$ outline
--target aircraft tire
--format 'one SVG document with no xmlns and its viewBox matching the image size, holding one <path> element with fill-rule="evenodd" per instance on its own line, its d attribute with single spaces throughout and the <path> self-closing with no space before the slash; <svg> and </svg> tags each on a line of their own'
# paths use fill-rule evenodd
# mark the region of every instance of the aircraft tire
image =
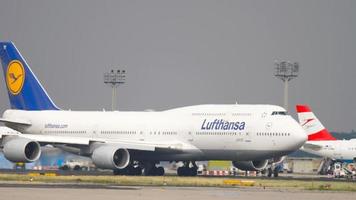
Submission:
<svg viewBox="0 0 356 200">
<path fill-rule="evenodd" d="M 184 167 L 179 167 L 177 170 L 178 177 L 179 176 L 196 176 L 197 174 L 197 168 L 193 167 L 192 168 Z"/>
<path fill-rule="evenodd" d="M 274 169 L 273 171 L 273 175 L 274 177 L 278 177 L 279 174 L 278 169 Z"/>
<path fill-rule="evenodd" d="M 159 167 L 155 169 L 156 175 L 159 176 L 163 176 L 165 172 L 164 168 L 163 167 Z"/>
<path fill-rule="evenodd" d="M 186 176 L 187 173 L 186 172 L 187 170 L 186 169 L 188 168 L 184 167 L 179 167 L 177 170 L 177 175 L 180 176 Z"/>
<path fill-rule="evenodd" d="M 137 176 L 138 176 L 142 175 L 142 168 L 140 167 L 134 167 L 133 170 L 133 174 Z"/>
<path fill-rule="evenodd" d="M 189 168 L 189 173 L 190 171 L 189 175 L 192 176 L 197 176 L 197 168 L 193 167 L 191 168 Z"/>
<path fill-rule="evenodd" d="M 272 177 L 272 173 L 273 173 L 271 168 L 268 169 L 268 174 L 267 175 L 268 177 Z"/>
</svg>

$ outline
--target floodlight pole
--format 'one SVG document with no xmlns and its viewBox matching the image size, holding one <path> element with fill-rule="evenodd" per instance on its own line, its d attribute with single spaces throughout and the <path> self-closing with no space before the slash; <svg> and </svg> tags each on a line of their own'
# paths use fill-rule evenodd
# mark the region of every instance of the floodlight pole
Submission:
<svg viewBox="0 0 356 200">
<path fill-rule="evenodd" d="M 117 100 L 116 89 L 116 85 L 113 85 L 112 88 L 112 103 L 111 108 L 113 112 L 117 107 Z"/>
<path fill-rule="evenodd" d="M 112 69 L 110 72 L 106 73 L 104 73 L 104 83 L 111 86 L 112 90 L 112 98 L 111 107 L 112 111 L 116 110 L 117 108 L 117 94 L 116 90 L 119 85 L 125 83 L 126 73 L 126 71 L 124 70 L 116 70 L 116 71 Z"/>
<path fill-rule="evenodd" d="M 288 61 L 282 61 L 280 62 L 276 61 L 275 64 L 276 65 L 275 76 L 276 77 L 280 79 L 284 82 L 284 108 L 288 111 L 288 92 L 289 81 L 293 80 L 292 79 L 297 77 L 299 72 L 299 64 L 296 62 L 292 63 Z"/>
<path fill-rule="evenodd" d="M 288 112 L 288 85 L 289 81 L 284 81 L 284 107 Z"/>
</svg>

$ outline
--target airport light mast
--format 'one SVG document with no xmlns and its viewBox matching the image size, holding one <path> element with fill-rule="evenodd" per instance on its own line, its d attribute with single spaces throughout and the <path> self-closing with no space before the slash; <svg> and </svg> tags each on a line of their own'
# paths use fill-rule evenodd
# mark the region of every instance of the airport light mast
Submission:
<svg viewBox="0 0 356 200">
<path fill-rule="evenodd" d="M 111 86 L 112 90 L 112 106 L 111 104 L 112 111 L 116 110 L 117 108 L 117 99 L 116 90 L 119 85 L 125 83 L 126 73 L 126 71 L 124 70 L 116 70 L 116 71 L 112 69 L 110 72 L 104 73 L 104 83 Z"/>
<path fill-rule="evenodd" d="M 293 63 L 288 61 L 275 61 L 276 69 L 275 67 L 275 72 L 274 76 L 280 79 L 284 82 L 284 107 L 288 112 L 288 87 L 289 81 L 293 80 L 292 79 L 297 77 L 299 72 L 299 64 L 296 62 Z"/>
</svg>

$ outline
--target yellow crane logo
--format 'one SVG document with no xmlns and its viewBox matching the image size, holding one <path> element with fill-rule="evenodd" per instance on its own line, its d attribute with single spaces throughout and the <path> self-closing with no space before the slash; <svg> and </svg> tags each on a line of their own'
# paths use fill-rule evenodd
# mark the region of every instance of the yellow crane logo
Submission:
<svg viewBox="0 0 356 200">
<path fill-rule="evenodd" d="M 11 94 L 16 95 L 20 93 L 22 89 L 24 83 L 25 77 L 25 72 L 24 68 L 22 64 L 19 60 L 14 60 L 10 62 L 7 69 L 6 80 L 7 86 Z"/>
</svg>

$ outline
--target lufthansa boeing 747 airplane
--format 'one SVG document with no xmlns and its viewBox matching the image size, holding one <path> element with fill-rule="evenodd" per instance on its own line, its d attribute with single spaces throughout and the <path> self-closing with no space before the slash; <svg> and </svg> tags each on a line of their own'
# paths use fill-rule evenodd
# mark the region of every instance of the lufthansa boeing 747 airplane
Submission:
<svg viewBox="0 0 356 200">
<path fill-rule="evenodd" d="M 307 137 L 304 130 L 300 126 L 282 107 L 271 105 L 197 105 L 156 112 L 144 112 L 68 111 L 59 109 L 53 102 L 13 43 L 9 42 L 0 42 L 0 56 L 10 101 L 11 109 L 5 111 L 0 121 L 8 127 L 22 133 L 18 135 L 1 133 L 1 147 L 7 159 L 14 162 L 32 162 L 39 158 L 41 151 L 40 146 L 50 144 L 69 152 L 90 157 L 95 165 L 100 168 L 111 169 L 117 174 L 138 175 L 143 173 L 147 175 L 164 175 L 164 168 L 155 166 L 161 161 L 182 161 L 184 165 L 177 170 L 177 174 L 181 176 L 193 176 L 197 174 L 196 161 L 217 160 L 231 160 L 236 167 L 243 170 L 261 170 L 270 162 L 277 161 L 285 155 L 299 149 L 305 142 Z"/>
</svg>

